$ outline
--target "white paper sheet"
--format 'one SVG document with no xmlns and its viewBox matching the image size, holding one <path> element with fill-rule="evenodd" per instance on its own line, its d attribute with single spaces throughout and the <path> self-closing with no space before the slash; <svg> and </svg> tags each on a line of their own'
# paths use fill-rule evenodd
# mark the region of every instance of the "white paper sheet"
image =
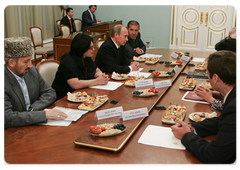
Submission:
<svg viewBox="0 0 240 170">
<path fill-rule="evenodd" d="M 160 57 L 158 58 L 162 57 L 162 55 L 150 54 L 144 54 L 140 56 L 146 58 L 155 57 Z"/>
<path fill-rule="evenodd" d="M 47 123 L 41 123 L 37 125 L 43 125 L 58 126 L 69 126 L 72 122 L 71 121 L 59 120 L 48 120 Z"/>
<path fill-rule="evenodd" d="M 205 58 L 193 58 L 192 62 L 204 62 Z"/>
<path fill-rule="evenodd" d="M 176 149 L 185 150 L 186 148 L 182 145 L 180 140 L 175 137 L 171 130 L 171 128 L 164 127 L 152 125 L 148 125 L 148 126 L 145 130 L 141 136 L 138 141 L 138 143 L 140 143 L 148 145 L 162 147 Z"/>
<path fill-rule="evenodd" d="M 65 108 L 56 106 L 57 107 L 52 108 L 55 109 L 60 110 L 68 115 L 68 117 L 63 121 L 76 121 L 80 118 L 82 118 L 80 117 L 88 112 L 89 111 L 85 111 L 74 109 Z"/>
<path fill-rule="evenodd" d="M 101 89 L 106 90 L 115 90 L 123 84 L 124 83 L 110 81 L 107 83 L 109 84 L 103 85 L 90 86 L 89 88 Z"/>
<path fill-rule="evenodd" d="M 189 99 L 184 99 L 185 97 L 190 91 L 187 91 L 183 96 L 181 100 L 191 102 L 199 103 L 206 104 L 210 104 L 210 103 L 202 101 L 191 100 Z"/>
<path fill-rule="evenodd" d="M 152 73 L 142 72 L 137 71 L 133 71 L 129 73 L 128 76 L 134 76 L 139 77 L 144 76 L 144 78 L 148 78 L 151 74 Z"/>
</svg>

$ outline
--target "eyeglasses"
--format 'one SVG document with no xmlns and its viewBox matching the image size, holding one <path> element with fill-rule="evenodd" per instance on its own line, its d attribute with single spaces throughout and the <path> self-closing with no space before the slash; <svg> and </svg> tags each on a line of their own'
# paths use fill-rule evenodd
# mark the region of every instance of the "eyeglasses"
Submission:
<svg viewBox="0 0 240 170">
<path fill-rule="evenodd" d="M 89 50 L 93 50 L 94 48 L 92 45 L 89 49 Z"/>
</svg>

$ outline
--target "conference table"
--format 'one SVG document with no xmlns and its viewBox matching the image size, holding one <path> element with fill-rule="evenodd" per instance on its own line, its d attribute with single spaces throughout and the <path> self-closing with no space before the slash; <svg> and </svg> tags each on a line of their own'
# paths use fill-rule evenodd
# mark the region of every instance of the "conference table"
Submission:
<svg viewBox="0 0 240 170">
<path fill-rule="evenodd" d="M 107 102 L 95 111 L 89 112 L 77 121 L 71 123 L 68 127 L 58 126 L 50 126 L 36 125 L 30 126 L 9 128 L 4 131 L 4 155 L 6 163 L 17 164 L 200 164 L 202 163 L 186 150 L 182 150 L 146 145 L 137 142 L 144 131 L 149 125 L 153 125 L 165 127 L 171 127 L 171 124 L 166 124 L 161 121 L 162 116 L 166 110 L 156 110 L 154 105 L 161 105 L 167 107 L 172 103 L 182 103 L 187 109 L 186 115 L 184 120 L 187 124 L 192 122 L 188 116 L 192 112 L 211 112 L 211 108 L 209 104 L 194 103 L 180 100 L 186 91 L 179 90 L 179 86 L 182 80 L 187 75 L 181 75 L 182 72 L 194 71 L 195 66 L 188 66 L 189 62 L 182 60 L 183 64 L 179 67 L 179 71 L 173 76 L 169 78 L 159 78 L 150 76 L 154 81 L 171 80 L 173 86 L 159 88 L 158 95 L 146 98 L 134 97 L 131 93 L 138 88 L 122 85 L 114 91 L 89 88 L 81 89 L 76 91 L 84 91 L 90 94 L 97 92 L 99 94 L 106 94 L 109 99 Z M 130 120 L 124 121 L 118 117 L 114 117 L 102 120 L 99 120 L 95 117 L 96 111 L 117 107 L 122 106 L 124 111 L 147 107 L 149 116 Z M 89 126 L 103 123 L 122 123 L 127 126 L 127 130 L 119 135 L 110 137 L 102 138 L 95 137 L 88 134 Z M 171 56 L 171 52 L 185 52 L 181 50 L 167 49 L 147 49 L 147 54 L 154 54 L 163 55 L 159 61 L 175 61 Z M 157 63 L 152 65 L 140 63 L 143 72 L 147 72 L 152 69 L 162 71 L 172 71 L 174 66 L 167 66 L 163 63 Z M 76 109 L 81 103 L 68 102 L 66 96 L 52 104 L 49 108 L 57 106 Z M 211 52 L 189 51 L 191 57 L 206 58 Z M 204 138 L 209 141 L 214 140 L 215 135 Z M 109 102 L 113 100 L 120 100 L 116 105 Z M 207 80 L 197 79 L 197 85 Z M 138 87 L 141 89 L 146 89 L 146 87 Z M 116 81 L 120 83 L 125 81 Z"/>
</svg>

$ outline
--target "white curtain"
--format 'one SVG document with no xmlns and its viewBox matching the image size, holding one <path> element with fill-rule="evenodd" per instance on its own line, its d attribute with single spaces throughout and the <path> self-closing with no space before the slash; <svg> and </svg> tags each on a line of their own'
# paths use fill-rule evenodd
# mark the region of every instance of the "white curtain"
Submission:
<svg viewBox="0 0 240 170">
<path fill-rule="evenodd" d="M 41 28 L 43 33 L 43 39 L 53 38 L 54 36 L 58 35 L 56 20 L 58 20 L 62 18 L 61 13 L 61 6 L 40 6 L 36 5 L 32 6 L 28 5 L 28 6 L 24 5 L 21 5 L 17 6 L 8 6 L 6 7 L 4 12 L 5 16 L 4 15 L 5 21 L 4 29 L 5 38 L 9 37 L 22 36 L 26 36 L 30 37 L 30 33 L 29 28 L 32 26 L 37 26 Z"/>
</svg>

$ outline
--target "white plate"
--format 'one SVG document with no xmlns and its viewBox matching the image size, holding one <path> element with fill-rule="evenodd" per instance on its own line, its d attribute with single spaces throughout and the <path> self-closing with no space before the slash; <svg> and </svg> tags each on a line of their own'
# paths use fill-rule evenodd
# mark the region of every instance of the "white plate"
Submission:
<svg viewBox="0 0 240 170">
<path fill-rule="evenodd" d="M 210 114 L 206 112 L 194 112 L 190 114 L 189 115 L 189 119 L 193 121 L 194 121 L 193 116 L 196 114 L 200 114 L 205 113 L 205 116 L 207 114 L 212 117 L 216 117 L 217 115 L 217 113 L 215 112 L 213 112 Z M 207 118 L 204 118 L 200 121 L 202 121 Z"/>
</svg>

